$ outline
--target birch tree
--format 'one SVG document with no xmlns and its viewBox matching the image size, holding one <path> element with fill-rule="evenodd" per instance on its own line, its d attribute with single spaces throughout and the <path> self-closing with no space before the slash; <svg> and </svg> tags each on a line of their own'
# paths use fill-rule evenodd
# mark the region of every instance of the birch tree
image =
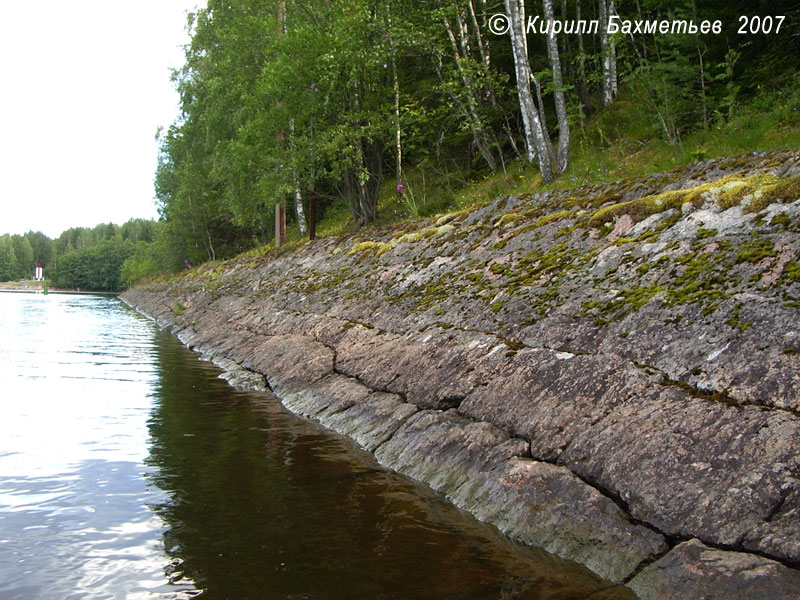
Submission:
<svg viewBox="0 0 800 600">
<path fill-rule="evenodd" d="M 307 228 L 297 167 L 292 167 L 293 198 L 298 228 L 299 233 L 301 237 L 307 236 Z M 278 41 L 289 32 L 286 20 L 286 4 L 285 0 L 280 0 L 278 4 L 278 20 L 279 24 L 278 35 Z M 289 122 L 289 128 L 290 132 L 289 143 L 290 148 L 293 154 L 295 153 L 296 145 L 295 139 L 296 135 L 294 117 L 290 117 Z"/>
<path fill-rule="evenodd" d="M 616 97 L 618 89 L 616 57 L 616 52 L 613 38 L 609 38 L 608 31 L 608 27 L 609 17 L 616 13 L 614 4 L 614 0 L 599 0 L 599 7 L 601 46 L 603 79 L 603 101 L 605 106 L 609 106 Z"/>
<path fill-rule="evenodd" d="M 469 60 L 469 48 L 466 43 L 464 30 L 462 21 L 458 17 L 458 9 L 456 9 L 458 30 L 461 42 L 460 47 L 452 26 L 444 11 L 442 16 L 444 27 L 451 45 L 454 61 L 460 78 L 463 84 L 464 95 L 464 104 L 469 120 L 474 142 L 484 160 L 492 171 L 497 170 L 497 161 L 492 148 L 493 146 L 491 132 L 487 130 L 479 111 L 476 87 L 471 75 L 465 68 L 465 62 Z"/>
<path fill-rule="evenodd" d="M 553 182 L 554 174 L 551 153 L 548 148 L 549 138 L 542 124 L 539 112 L 534 102 L 530 87 L 531 73 L 528 57 L 525 29 L 525 23 L 524 0 L 505 0 L 506 13 L 509 20 L 509 32 L 511 40 L 520 109 L 522 115 L 528 161 L 532 163 L 537 158 L 543 182 L 548 183 Z"/>
<path fill-rule="evenodd" d="M 570 134 L 562 74 L 557 40 L 554 27 L 550 26 L 547 33 L 547 50 L 552 72 L 555 105 L 559 130 L 558 147 L 556 159 L 556 170 L 559 175 L 567 169 L 570 143 Z M 545 20 L 551 23 L 555 19 L 552 0 L 543 0 L 544 14 Z"/>
</svg>

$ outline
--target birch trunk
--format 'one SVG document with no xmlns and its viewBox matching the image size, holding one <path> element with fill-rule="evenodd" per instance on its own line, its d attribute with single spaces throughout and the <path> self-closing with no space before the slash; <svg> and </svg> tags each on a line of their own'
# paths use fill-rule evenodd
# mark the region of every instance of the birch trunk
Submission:
<svg viewBox="0 0 800 600">
<path fill-rule="evenodd" d="M 554 96 L 559 132 L 556 160 L 557 174 L 563 173 L 567 169 L 570 143 L 570 134 L 560 59 L 557 39 L 553 27 L 549 27 L 547 35 L 547 50 L 551 66 L 554 88 Z M 555 18 L 552 0 L 543 0 L 544 18 L 551 23 Z"/>
<path fill-rule="evenodd" d="M 614 100 L 617 96 L 618 92 L 618 81 L 616 57 L 616 49 L 614 39 L 609 39 L 610 51 L 610 67 L 609 65 L 611 84 L 612 93 Z M 614 0 L 609 0 L 609 15 L 615 15 L 617 14 Z"/>
<path fill-rule="evenodd" d="M 591 110 L 591 100 L 586 86 L 585 51 L 582 34 L 579 29 L 577 36 L 579 52 L 578 67 L 578 88 L 581 101 L 584 107 L 584 111 L 587 115 Z M 578 22 L 581 20 L 580 1 L 576 2 L 576 19 Z"/>
<path fill-rule="evenodd" d="M 541 130 L 545 135 L 545 146 L 550 158 L 552 165 L 556 165 L 556 157 L 555 150 L 549 138 L 549 128 L 547 122 L 544 102 L 540 84 L 537 77 L 532 73 L 530 73 L 530 78 L 533 83 L 536 90 L 536 99 Z"/>
<path fill-rule="evenodd" d="M 298 226 L 298 230 L 301 237 L 305 237 L 307 235 L 308 231 L 304 210 L 301 191 L 295 179 L 296 185 L 294 195 L 294 201 Z"/>
<path fill-rule="evenodd" d="M 528 160 L 532 163 L 537 157 L 542 178 L 545 183 L 551 182 L 554 178 L 550 154 L 547 149 L 547 136 L 542 127 L 538 111 L 534 102 L 530 87 L 531 75 L 525 41 L 524 0 L 504 0 L 507 14 L 510 24 L 509 33 L 511 38 L 517 85 L 518 95 L 523 122 Z"/>
<path fill-rule="evenodd" d="M 475 34 L 478 47 L 482 62 L 487 70 L 489 69 L 491 60 L 490 55 L 490 50 L 488 41 L 484 44 L 473 3 L 473 0 L 468 0 L 468 8 L 471 21 Z"/>
<path fill-rule="evenodd" d="M 484 40 L 482 36 L 475 9 L 473 0 L 468 0 L 467 3 L 470 19 L 476 40 L 480 56 L 481 62 L 487 74 L 491 71 L 491 52 L 489 39 Z M 508 116 L 504 113 L 504 121 L 503 130 L 508 140 L 513 151 L 517 157 L 523 158 L 518 148 L 508 121 Z M 498 109 L 498 104 L 492 83 L 487 86 L 487 95 L 493 108 Z M 485 0 L 481 0 L 484 16 L 486 12 L 486 7 Z M 486 26 L 484 17 L 484 28 Z M 500 157 L 502 161 L 502 151 Z"/>
<path fill-rule="evenodd" d="M 401 132 L 400 109 L 400 91 L 399 80 L 397 72 L 396 57 L 392 33 L 392 22 L 391 15 L 389 12 L 388 17 L 388 27 L 389 25 L 388 38 L 391 61 L 394 93 L 395 131 L 396 171 L 396 190 L 398 195 L 401 195 L 402 185 L 402 155 Z"/>
<path fill-rule="evenodd" d="M 293 196 L 299 234 L 304 238 L 307 234 L 307 226 L 302 199 L 298 175 L 296 166 L 292 166 L 292 171 L 293 183 L 294 189 Z M 296 144 L 295 146 L 295 123 L 293 117 L 290 120 L 290 148 L 295 155 Z"/>
<path fill-rule="evenodd" d="M 451 45 L 456 66 L 465 88 L 466 103 L 474 141 L 480 153 L 492 171 L 497 171 L 497 165 L 491 149 L 491 143 L 478 112 L 474 85 L 471 79 L 462 66 L 458 43 L 447 16 L 443 16 L 443 20 Z"/>
<path fill-rule="evenodd" d="M 605 106 L 609 106 L 615 98 L 617 93 L 617 76 L 615 50 L 613 40 L 609 38 L 607 30 L 608 26 L 609 16 L 615 14 L 614 4 L 613 0 L 599 0 L 601 46 L 603 70 L 603 100 Z"/>
<path fill-rule="evenodd" d="M 299 233 L 301 237 L 307 236 L 307 227 L 302 200 L 302 197 L 296 165 L 292 165 L 292 183 L 294 188 L 293 197 Z M 286 21 L 286 4 L 285 0 L 281 0 L 278 4 L 278 18 L 279 26 L 278 37 L 279 39 L 288 32 Z M 289 146 L 293 156 L 295 153 L 295 123 L 294 118 L 290 118 L 289 123 Z"/>
</svg>

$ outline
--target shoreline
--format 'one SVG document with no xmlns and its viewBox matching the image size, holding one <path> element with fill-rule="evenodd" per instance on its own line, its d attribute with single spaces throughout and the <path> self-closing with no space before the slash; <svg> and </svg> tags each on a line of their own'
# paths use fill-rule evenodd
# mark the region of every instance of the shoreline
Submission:
<svg viewBox="0 0 800 600">
<path fill-rule="evenodd" d="M 580 563 L 611 582 L 625 584 L 643 599 L 703 596 L 792 598 L 800 583 L 800 385 L 797 353 L 800 286 L 791 275 L 800 247 L 800 199 L 780 199 L 753 215 L 741 206 L 720 203 L 715 181 L 737 179 L 745 186 L 765 172 L 788 178 L 800 175 L 798 156 L 787 153 L 765 158 L 700 163 L 687 170 L 580 191 L 550 192 L 532 198 L 506 197 L 478 209 L 375 232 L 374 239 L 321 240 L 271 257 L 243 257 L 123 293 L 122 299 L 178 336 L 185 344 L 241 371 L 230 379 L 268 386 L 288 409 L 355 439 L 385 466 L 428 484 L 458 506 L 517 540 Z"/>
<path fill-rule="evenodd" d="M 86 291 L 74 290 L 65 290 L 49 288 L 48 287 L 47 294 L 87 295 L 119 296 L 121 292 Z M 44 294 L 43 288 L 4 288 L 0 287 L 0 293 L 15 293 Z"/>
<path fill-rule="evenodd" d="M 454 410 L 419 410 L 399 395 L 368 388 L 356 378 L 333 371 L 326 376 L 304 379 L 309 375 L 300 364 L 301 359 L 317 359 L 307 340 L 298 341 L 300 345 L 283 347 L 292 358 L 265 373 L 236 358 L 237 352 L 221 351 L 221 345 L 196 345 L 197 339 L 188 331 L 174 331 L 170 325 L 123 296 L 122 301 L 177 337 L 185 346 L 223 370 L 223 377 L 235 388 L 252 391 L 269 391 L 292 413 L 312 420 L 355 441 L 359 446 L 373 454 L 380 465 L 426 484 L 459 508 L 494 526 L 515 541 L 545 550 L 560 557 L 580 563 L 613 585 L 626 584 L 630 574 L 637 570 L 653 556 L 667 551 L 661 536 L 630 522 L 614 503 L 579 480 L 566 468 L 531 459 L 529 444 L 511 436 L 488 423 L 474 422 L 457 415 Z M 584 524 L 574 506 L 581 501 L 602 514 L 610 526 L 598 528 Z M 538 499 L 537 515 L 550 512 L 547 519 L 534 523 L 529 517 L 529 499 L 542 493 L 550 497 Z M 533 482 L 534 490 L 519 489 L 542 477 L 552 480 L 542 487 Z M 592 549 L 587 552 L 570 538 L 592 541 Z M 501 484 L 486 475 L 499 469 L 504 473 Z M 624 541 L 625 550 L 618 546 L 612 540 Z M 441 454 L 431 458 L 436 445 Z M 555 488 L 567 488 L 567 493 L 561 493 Z M 466 457 L 457 456 L 468 449 Z M 602 546 L 601 553 L 594 546 Z"/>
</svg>

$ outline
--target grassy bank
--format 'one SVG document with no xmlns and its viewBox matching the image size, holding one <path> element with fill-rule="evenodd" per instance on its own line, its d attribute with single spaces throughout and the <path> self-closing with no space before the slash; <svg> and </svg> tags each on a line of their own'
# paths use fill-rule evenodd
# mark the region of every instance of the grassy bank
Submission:
<svg viewBox="0 0 800 600">
<path fill-rule="evenodd" d="M 501 196 L 535 194 L 549 190 L 565 190 L 587 185 L 607 183 L 667 171 L 709 159 L 724 157 L 753 157 L 776 151 L 800 148 L 800 77 L 795 77 L 790 83 L 777 90 L 763 90 L 756 96 L 740 103 L 728 114 L 711 114 L 706 124 L 700 123 L 669 143 L 646 98 L 626 88 L 611 106 L 597 112 L 588 118 L 576 117 L 573 122 L 570 161 L 567 171 L 550 185 L 544 185 L 536 167 L 519 158 L 508 159 L 498 172 L 483 171 L 467 168 L 463 159 L 459 164 L 456 159 L 405 165 L 403 181 L 405 192 L 403 198 L 396 196 L 394 176 L 386 176 L 380 190 L 377 221 L 360 228 L 354 223 L 345 199 L 324 204 L 318 213 L 316 230 L 318 237 L 334 237 L 356 232 L 368 240 L 378 228 L 485 205 Z M 127 284 L 157 279 L 160 269 L 158 252 L 146 251 L 141 258 L 132 257 L 129 261 L 138 277 L 124 277 Z M 307 238 L 301 238 L 294 222 L 287 225 L 287 242 L 285 250 L 306 242 Z M 244 256 L 261 256 L 275 248 L 271 243 L 248 250 Z"/>
<path fill-rule="evenodd" d="M 536 168 L 517 158 L 505 163 L 505 170 L 466 177 L 459 169 L 444 173 L 426 165 L 407 166 L 404 183 L 407 192 L 402 200 L 396 196 L 394 179 L 386 179 L 381 189 L 378 218 L 373 227 L 486 204 L 499 196 L 537 193 L 551 189 L 566 189 L 586 184 L 605 182 L 664 171 L 707 159 L 800 148 L 800 80 L 783 90 L 766 93 L 738 106 L 732 117 L 727 119 L 717 116 L 709 122 L 707 128 L 700 128 L 673 144 L 664 139 L 647 104 L 627 91 L 610 107 L 587 119 L 577 119 L 574 124 L 570 164 L 566 172 L 552 184 L 544 185 Z M 355 229 L 345 204 L 330 207 L 316 227 L 319 236 L 341 235 Z M 294 226 L 287 232 L 289 244 L 301 242 Z"/>
</svg>

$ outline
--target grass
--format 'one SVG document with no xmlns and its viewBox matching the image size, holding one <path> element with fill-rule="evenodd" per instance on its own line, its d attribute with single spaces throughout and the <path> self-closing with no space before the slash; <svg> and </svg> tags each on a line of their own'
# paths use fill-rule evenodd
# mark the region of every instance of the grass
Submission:
<svg viewBox="0 0 800 600">
<path fill-rule="evenodd" d="M 533 194 L 548 190 L 573 188 L 581 185 L 602 183 L 664 171 L 707 159 L 800 148 L 800 79 L 782 91 L 766 93 L 746 104 L 739 105 L 733 118 L 711 124 L 708 130 L 698 130 L 684 137 L 681 144 L 672 145 L 665 141 L 645 104 L 624 90 L 614 104 L 582 123 L 574 123 L 570 163 L 566 172 L 550 185 L 544 185 L 536 167 L 527 165 L 518 159 L 505 163 L 505 170 L 492 173 L 465 175 L 454 167 L 447 173 L 428 164 L 406 165 L 403 180 L 406 192 L 402 198 L 396 195 L 394 178 L 386 178 L 380 190 L 378 202 L 378 218 L 370 227 L 377 227 L 474 208 L 506 195 Z M 687 199 L 684 195 L 667 193 L 656 197 L 641 198 L 628 207 L 624 202 L 602 210 L 609 212 L 592 216 L 592 224 L 598 224 L 622 210 L 635 212 L 641 218 L 664 209 L 664 204 L 678 208 Z M 324 215 L 316 227 L 318 237 L 337 237 L 359 231 L 353 223 L 346 203 L 340 202 L 326 207 Z M 800 191 L 800 182 L 795 178 L 785 182 L 747 182 L 769 188 L 751 204 L 751 212 L 786 192 L 796 196 Z M 286 250 L 308 243 L 299 234 L 295 225 L 287 228 Z M 732 189 L 725 199 L 733 205 L 751 191 L 752 184 Z M 246 255 L 261 256 L 271 249 L 271 245 L 249 251 Z M 498 226 L 513 226 L 514 215 L 506 215 Z M 370 251 L 381 252 L 385 248 L 369 247 Z"/>
<path fill-rule="evenodd" d="M 440 194 L 434 199 L 416 193 L 414 210 L 396 197 L 393 181 L 384 183 L 379 200 L 379 225 L 394 220 L 429 216 L 441 212 L 472 208 L 489 202 L 503 195 L 533 194 L 551 189 L 566 189 L 585 184 L 602 183 L 664 171 L 706 159 L 800 148 L 800 82 L 793 88 L 761 96 L 747 104 L 739 105 L 737 114 L 730 121 L 714 123 L 708 130 L 698 130 L 685 137 L 680 145 L 672 145 L 663 139 L 645 105 L 632 97 L 621 96 L 612 106 L 596 115 L 582 126 L 575 126 L 569 167 L 565 173 L 550 185 L 544 185 L 536 168 L 527 166 L 517 159 L 507 163 L 505 171 L 475 176 L 469 181 L 440 176 L 432 181 L 431 174 L 427 175 L 427 189 Z M 407 178 L 418 183 L 407 187 L 418 187 L 425 174 L 414 168 L 409 168 Z"/>
<path fill-rule="evenodd" d="M 668 170 L 702 160 L 743 154 L 794 149 L 800 147 L 800 88 L 770 94 L 741 106 L 736 116 L 728 122 L 718 123 L 706 131 L 699 130 L 686 137 L 680 145 L 672 145 L 661 139 L 644 104 L 623 96 L 610 107 L 589 120 L 582 128 L 575 127 L 569 166 L 566 172 L 552 184 L 544 186 L 535 168 L 525 168 L 516 160 L 507 173 L 496 173 L 458 191 L 455 200 L 455 209 L 491 200 L 500 195 L 534 193 L 550 189 L 564 189 L 584 184 L 608 182 Z"/>
</svg>

